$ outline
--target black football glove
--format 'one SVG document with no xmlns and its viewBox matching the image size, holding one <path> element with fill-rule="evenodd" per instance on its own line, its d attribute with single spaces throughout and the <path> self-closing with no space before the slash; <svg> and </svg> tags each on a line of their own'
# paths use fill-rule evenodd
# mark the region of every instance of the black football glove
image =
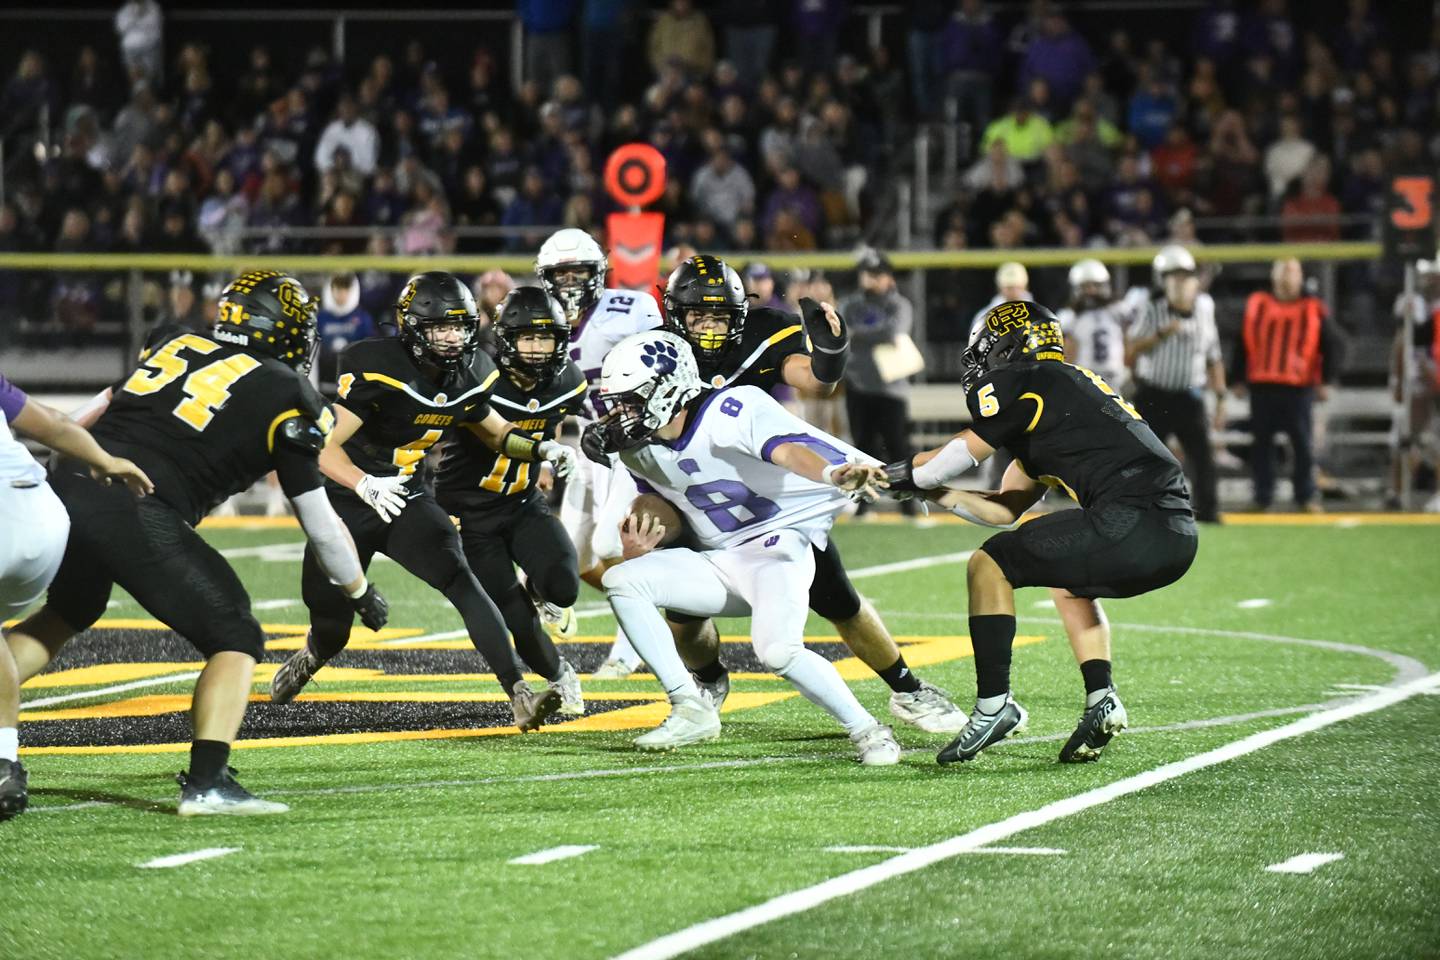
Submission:
<svg viewBox="0 0 1440 960">
<path fill-rule="evenodd" d="M 583 453 L 592 461 L 602 466 L 608 467 L 612 464 L 605 448 L 605 429 L 601 422 L 595 422 L 587 426 L 582 432 L 580 445 Z"/>
<path fill-rule="evenodd" d="M 913 474 L 913 461 L 911 457 L 885 464 L 883 468 L 888 482 L 888 492 L 892 494 L 914 494 L 919 492 L 919 488 L 915 485 Z"/>
<path fill-rule="evenodd" d="M 388 622 L 389 605 L 385 598 L 378 591 L 371 582 L 364 593 L 359 597 L 351 598 L 350 602 L 359 616 L 364 626 L 372 630 L 379 630 Z"/>
<path fill-rule="evenodd" d="M 836 336 L 832 331 L 823 309 L 817 301 L 808 297 L 803 297 L 798 300 L 805 329 L 813 346 L 825 352 L 838 352 L 848 347 L 848 331 L 843 317 L 836 313 L 840 323 L 840 333 Z"/>
</svg>

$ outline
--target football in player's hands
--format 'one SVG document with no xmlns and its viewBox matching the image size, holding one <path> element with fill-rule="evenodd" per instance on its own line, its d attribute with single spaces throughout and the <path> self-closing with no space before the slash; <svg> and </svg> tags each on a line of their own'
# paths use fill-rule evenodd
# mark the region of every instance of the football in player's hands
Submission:
<svg viewBox="0 0 1440 960">
<path fill-rule="evenodd" d="M 670 532 L 681 530 L 682 521 L 676 509 L 658 495 L 644 493 L 633 502 L 629 513 L 621 525 L 620 530 L 624 559 L 633 559 L 658 547 Z"/>
<path fill-rule="evenodd" d="M 359 597 L 353 598 L 351 602 L 363 625 L 372 630 L 379 630 L 388 622 L 389 604 L 371 582 Z"/>
<path fill-rule="evenodd" d="M 820 302 L 808 297 L 802 297 L 799 303 L 806 332 L 813 344 L 822 349 L 832 351 L 842 348 L 848 339 L 843 319 L 830 302 Z"/>
</svg>

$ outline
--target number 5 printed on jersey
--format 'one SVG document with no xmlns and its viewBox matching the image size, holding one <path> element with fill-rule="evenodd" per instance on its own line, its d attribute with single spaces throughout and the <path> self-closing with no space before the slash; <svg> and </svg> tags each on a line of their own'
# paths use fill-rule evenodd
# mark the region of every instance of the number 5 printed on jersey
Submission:
<svg viewBox="0 0 1440 960">
<path fill-rule="evenodd" d="M 215 411 L 228 401 L 231 389 L 238 380 L 259 367 L 261 362 L 250 354 L 237 353 L 202 367 L 189 375 L 182 385 L 184 396 L 171 413 L 199 432 L 205 430 L 214 417 Z M 157 393 L 187 372 L 190 361 L 178 355 L 186 349 L 205 355 L 220 349 L 220 345 L 196 335 L 186 334 L 173 339 L 143 360 L 143 366 L 134 372 L 123 388 L 127 392 L 142 396 Z"/>
</svg>

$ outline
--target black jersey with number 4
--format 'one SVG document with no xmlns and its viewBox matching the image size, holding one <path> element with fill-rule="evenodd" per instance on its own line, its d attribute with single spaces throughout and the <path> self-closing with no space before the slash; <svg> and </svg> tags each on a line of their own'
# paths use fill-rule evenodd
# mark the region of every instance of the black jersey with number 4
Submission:
<svg viewBox="0 0 1440 960">
<path fill-rule="evenodd" d="M 416 475 L 419 482 L 410 484 L 413 493 L 427 486 L 431 476 L 425 458 L 429 449 L 459 425 L 481 422 L 490 412 L 489 395 L 500 375 L 493 361 L 481 351 L 475 351 L 470 363 L 446 375 L 442 381 L 433 380 L 417 365 L 407 347 L 397 338 L 373 338 L 354 343 L 341 354 L 337 384 L 337 403 L 365 422 L 344 445 L 344 449 L 356 466 L 370 475 Z"/>
<path fill-rule="evenodd" d="M 491 449 L 472 430 L 461 429 L 443 452 L 436 483 L 437 495 L 452 513 L 461 508 L 504 502 L 511 497 L 519 498 L 533 490 L 539 470 L 537 464 L 515 460 Z M 575 362 L 569 362 L 562 371 L 543 385 L 526 390 L 517 384 L 503 369 L 489 398 L 495 409 L 519 430 L 538 439 L 554 439 L 566 416 L 579 411 L 589 384 Z"/>
<path fill-rule="evenodd" d="M 810 354 L 810 344 L 800 317 L 772 308 L 758 308 L 748 313 L 740 343 L 729 351 L 720 370 L 709 377 L 709 385 L 717 389 L 729 386 L 756 386 L 768 392 L 783 381 L 783 367 L 785 359 L 792 354 Z"/>
<path fill-rule="evenodd" d="M 1026 361 L 995 370 L 981 378 L 967 399 L 974 433 L 993 447 L 1007 449 L 1031 478 L 1062 488 L 1083 507 L 1119 500 L 1176 509 L 1190 508 L 1188 488 L 1177 460 L 1138 414 L 1100 378 L 1086 369 L 1058 361 Z"/>
<path fill-rule="evenodd" d="M 304 377 L 280 360 L 251 353 L 200 332 L 158 331 L 140 355 L 140 366 L 113 390 L 110 405 L 91 430 L 108 451 L 139 463 L 156 485 L 156 497 L 172 507 L 192 525 L 230 496 L 243 491 L 272 469 L 277 430 L 290 418 L 300 417 L 328 436 L 334 424 L 334 413 Z"/>
</svg>

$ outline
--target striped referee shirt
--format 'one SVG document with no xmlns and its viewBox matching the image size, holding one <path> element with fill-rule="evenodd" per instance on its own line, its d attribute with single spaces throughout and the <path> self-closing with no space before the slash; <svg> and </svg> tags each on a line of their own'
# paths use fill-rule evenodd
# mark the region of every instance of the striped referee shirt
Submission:
<svg viewBox="0 0 1440 960">
<path fill-rule="evenodd" d="M 1181 325 L 1178 332 L 1161 340 L 1149 350 L 1138 355 L 1135 361 L 1134 376 L 1140 385 L 1154 389 L 1172 391 L 1202 390 L 1208 383 L 1207 371 L 1209 363 L 1221 361 L 1221 349 L 1215 319 L 1214 301 L 1208 294 L 1202 293 L 1197 296 L 1192 314 L 1186 316 L 1172 310 L 1163 294 L 1153 294 L 1144 305 L 1129 333 L 1132 340 L 1156 335 L 1174 320 L 1179 320 Z"/>
</svg>

